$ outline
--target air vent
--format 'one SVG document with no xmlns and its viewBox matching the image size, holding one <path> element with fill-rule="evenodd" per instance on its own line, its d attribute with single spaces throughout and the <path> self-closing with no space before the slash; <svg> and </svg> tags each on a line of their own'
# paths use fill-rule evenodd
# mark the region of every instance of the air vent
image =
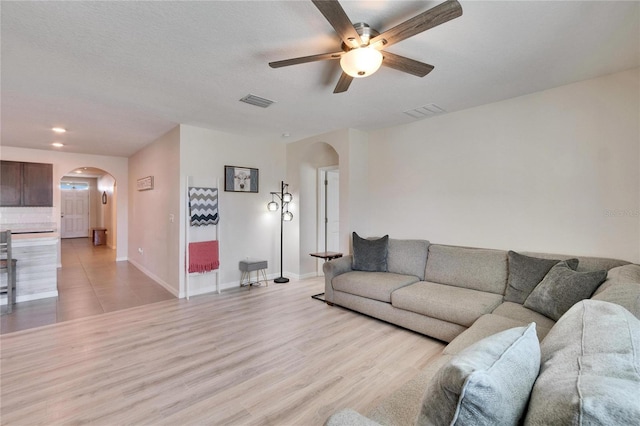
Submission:
<svg viewBox="0 0 640 426">
<path fill-rule="evenodd" d="M 414 118 L 418 119 L 425 118 L 444 113 L 447 111 L 435 104 L 429 104 L 427 105 L 410 110 L 404 111 L 404 113 Z"/>
<path fill-rule="evenodd" d="M 251 94 L 250 94 L 239 100 L 242 102 L 257 106 L 264 108 L 268 107 L 275 102 L 271 100 L 264 98 Z"/>
</svg>

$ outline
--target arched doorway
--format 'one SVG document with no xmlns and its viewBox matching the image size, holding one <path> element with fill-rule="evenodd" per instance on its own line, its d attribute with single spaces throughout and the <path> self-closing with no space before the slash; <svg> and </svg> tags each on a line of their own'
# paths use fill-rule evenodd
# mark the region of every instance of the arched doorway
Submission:
<svg viewBox="0 0 640 426">
<path fill-rule="evenodd" d="M 339 163 L 339 156 L 335 149 L 329 144 L 324 142 L 315 142 L 304 149 L 299 165 L 299 189 L 300 199 L 299 203 L 300 217 L 300 276 L 322 275 L 322 261 L 309 256 L 309 253 L 324 251 L 335 246 L 338 242 L 339 212 L 339 194 L 338 189 Z M 331 178 L 331 194 L 324 183 L 327 178 Z M 325 221 L 329 212 L 331 214 L 329 226 L 325 226 Z M 338 251 L 337 247 L 329 251 Z"/>
<path fill-rule="evenodd" d="M 69 238 L 78 238 L 89 237 L 93 238 L 95 229 L 106 230 L 104 244 L 111 248 L 116 248 L 116 182 L 114 177 L 103 169 L 92 167 L 78 167 L 63 175 L 60 181 L 60 212 L 61 218 L 60 235 L 62 239 Z"/>
</svg>

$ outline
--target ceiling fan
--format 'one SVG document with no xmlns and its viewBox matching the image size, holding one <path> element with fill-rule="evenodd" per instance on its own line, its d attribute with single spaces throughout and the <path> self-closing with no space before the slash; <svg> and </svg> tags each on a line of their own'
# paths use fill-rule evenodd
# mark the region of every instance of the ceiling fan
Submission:
<svg viewBox="0 0 640 426">
<path fill-rule="evenodd" d="M 396 43 L 462 15 L 462 8 L 457 0 L 448 0 L 384 32 L 380 33 L 365 23 L 352 23 L 341 6 L 338 0 L 311 0 L 328 21 L 342 40 L 342 51 L 308 56 L 272 62 L 268 63 L 270 67 L 276 68 L 310 62 L 340 59 L 340 64 L 343 71 L 333 93 L 339 93 L 347 91 L 353 79 L 366 77 L 376 72 L 381 65 L 421 77 L 427 75 L 434 67 L 428 64 L 382 50 Z"/>
</svg>

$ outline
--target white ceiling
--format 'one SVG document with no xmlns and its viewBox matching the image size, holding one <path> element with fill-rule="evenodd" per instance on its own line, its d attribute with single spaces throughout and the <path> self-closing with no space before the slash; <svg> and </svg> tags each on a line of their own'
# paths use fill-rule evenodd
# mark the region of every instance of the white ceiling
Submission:
<svg viewBox="0 0 640 426">
<path fill-rule="evenodd" d="M 103 2 L 1 1 L 1 23 L 2 145 L 54 150 L 49 144 L 57 139 L 66 144 L 62 151 L 122 156 L 129 156 L 179 123 L 253 137 L 289 142 L 339 128 L 375 129 L 415 121 L 402 112 L 433 103 L 451 112 L 640 66 L 640 2 L 462 1 L 463 16 L 389 47 L 389 51 L 434 65 L 436 69 L 423 79 L 385 67 L 369 78 L 355 80 L 346 94 L 332 94 L 340 73 L 338 61 L 317 62 L 271 70 L 267 62 L 339 50 L 340 41 L 329 24 L 309 0 L 297 1 Z M 364 21 L 381 32 L 440 3 L 432 1 L 379 1 L 342 1 L 342 5 L 352 22 Z M 265 109 L 241 103 L 237 100 L 250 93 L 277 101 Z M 56 137 L 49 128 L 63 125 L 69 132 Z"/>
</svg>

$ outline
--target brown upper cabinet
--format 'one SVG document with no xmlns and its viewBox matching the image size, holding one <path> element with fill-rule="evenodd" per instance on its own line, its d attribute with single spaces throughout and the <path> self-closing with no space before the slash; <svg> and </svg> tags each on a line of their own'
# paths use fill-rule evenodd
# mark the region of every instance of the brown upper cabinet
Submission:
<svg viewBox="0 0 640 426">
<path fill-rule="evenodd" d="M 53 165 L 42 163 L 32 163 L 8 161 L 1 161 L 0 168 L 0 206 L 7 207 L 29 206 L 36 207 L 51 207 L 53 204 Z"/>
</svg>

